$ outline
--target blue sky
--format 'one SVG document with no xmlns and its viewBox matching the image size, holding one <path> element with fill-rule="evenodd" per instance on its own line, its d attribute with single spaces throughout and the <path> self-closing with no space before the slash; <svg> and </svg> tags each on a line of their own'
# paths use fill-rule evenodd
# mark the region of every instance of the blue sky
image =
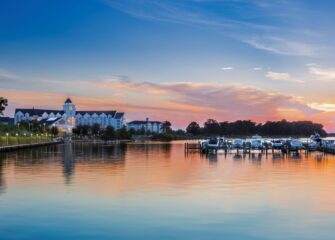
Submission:
<svg viewBox="0 0 335 240">
<path fill-rule="evenodd" d="M 269 98 L 274 94 L 292 97 L 300 104 L 305 105 L 310 110 L 293 109 L 304 113 L 299 118 L 308 118 L 311 109 L 327 115 L 335 110 L 335 100 L 332 89 L 335 80 L 334 33 L 333 29 L 335 2 L 331 1 L 239 0 L 193 0 L 165 1 L 125 0 L 121 1 L 105 0 L 53 0 L 7 1 L 1 0 L 0 5 L 0 78 L 2 96 L 9 92 L 11 96 L 41 93 L 77 97 L 79 102 L 88 107 L 88 102 L 111 100 L 104 107 L 118 107 L 130 112 L 130 118 L 144 117 L 143 109 L 150 108 L 153 101 L 167 106 L 177 98 L 179 104 L 191 103 L 186 91 L 197 84 L 209 84 L 211 89 L 228 87 L 253 88 L 266 93 Z M 177 85 L 181 83 L 190 84 L 182 91 L 159 95 L 150 91 L 144 86 L 153 85 L 166 89 L 166 85 Z M 37 99 L 23 99 L 11 97 L 8 115 L 17 106 L 41 105 Z M 109 91 L 93 88 L 88 84 L 107 81 L 110 87 Z M 281 111 L 288 108 L 286 103 L 274 106 L 278 110 L 273 118 L 286 117 Z M 260 117 L 250 114 L 242 117 L 261 119 L 269 119 L 272 115 L 265 111 Z M 217 112 L 213 112 L 214 117 L 220 118 L 228 112 L 219 110 L 225 106 L 220 106 Z M 153 117 L 162 118 L 162 113 L 153 111 L 146 113 Z M 201 106 L 212 108 L 218 100 L 212 101 Z M 180 127 L 185 120 L 185 115 L 177 121 Z M 129 82 L 133 83 L 139 89 L 129 89 Z M 241 102 L 237 99 L 232 104 L 238 106 Z M 199 121 L 206 117 L 199 113 Z M 136 109 L 128 107 L 136 104 Z M 291 104 L 288 110 L 292 110 Z"/>
</svg>

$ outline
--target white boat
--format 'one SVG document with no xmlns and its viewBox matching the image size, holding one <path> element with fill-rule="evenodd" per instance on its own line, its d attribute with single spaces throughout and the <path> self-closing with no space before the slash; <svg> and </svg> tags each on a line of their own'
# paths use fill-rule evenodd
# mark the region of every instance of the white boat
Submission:
<svg viewBox="0 0 335 240">
<path fill-rule="evenodd" d="M 234 139 L 232 142 L 232 147 L 238 149 L 242 149 L 244 146 L 244 140 L 242 139 Z"/>
<path fill-rule="evenodd" d="M 316 143 L 321 143 L 322 141 L 322 139 L 319 133 L 316 132 L 310 136 L 310 140 L 313 141 L 318 142 Z"/>
<path fill-rule="evenodd" d="M 313 140 L 310 141 L 309 140 L 306 144 L 306 148 L 311 151 L 313 151 L 317 150 L 320 145 L 321 144 Z"/>
<path fill-rule="evenodd" d="M 297 151 L 303 149 L 303 144 L 300 140 L 296 139 L 287 139 L 285 143 L 285 146 L 287 150 L 292 151 Z"/>
<path fill-rule="evenodd" d="M 273 149 L 282 149 L 285 141 L 281 139 L 275 139 L 273 140 L 272 141 L 272 145 Z"/>
<path fill-rule="evenodd" d="M 251 149 L 255 149 L 262 150 L 264 149 L 264 147 L 262 139 L 251 139 L 250 144 L 251 142 Z"/>
<path fill-rule="evenodd" d="M 335 148 L 335 140 L 323 140 L 321 144 L 322 147 L 325 148 Z"/>
<path fill-rule="evenodd" d="M 252 149 L 254 149 L 263 150 L 264 148 L 263 141 L 262 137 L 258 135 L 255 135 L 253 136 L 249 139 L 248 139 L 245 141 L 246 145 Z"/>
<path fill-rule="evenodd" d="M 208 149 L 218 149 L 220 145 L 220 142 L 218 138 L 210 138 L 207 145 Z"/>
<path fill-rule="evenodd" d="M 207 149 L 209 140 L 205 139 L 207 140 L 201 140 L 199 143 L 202 150 L 206 150 Z"/>
<path fill-rule="evenodd" d="M 254 140 L 261 139 L 263 138 L 259 135 L 257 134 L 253 136 L 252 135 L 251 139 L 256 139 Z"/>
</svg>

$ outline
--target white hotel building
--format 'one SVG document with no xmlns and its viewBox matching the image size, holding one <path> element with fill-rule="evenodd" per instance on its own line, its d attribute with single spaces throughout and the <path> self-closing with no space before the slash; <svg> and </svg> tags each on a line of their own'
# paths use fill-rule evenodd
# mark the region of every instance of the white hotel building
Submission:
<svg viewBox="0 0 335 240">
<path fill-rule="evenodd" d="M 35 119 L 41 121 L 45 123 L 52 122 L 53 126 L 57 126 L 61 130 L 69 132 L 72 131 L 72 128 L 81 125 L 85 125 L 92 126 L 95 124 L 99 124 L 102 129 L 108 126 L 112 126 L 116 129 L 121 129 L 124 125 L 125 117 L 123 112 L 111 111 L 76 111 L 76 105 L 72 103 L 71 99 L 69 97 L 64 103 L 63 110 L 57 110 L 35 109 L 36 108 L 28 109 L 16 109 L 14 119 L 15 124 L 17 124 L 21 121 L 31 121 Z"/>
</svg>

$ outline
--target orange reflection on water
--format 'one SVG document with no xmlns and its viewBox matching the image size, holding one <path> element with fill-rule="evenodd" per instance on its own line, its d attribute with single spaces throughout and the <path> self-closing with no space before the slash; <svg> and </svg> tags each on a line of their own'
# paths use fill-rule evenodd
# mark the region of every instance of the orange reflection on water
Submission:
<svg viewBox="0 0 335 240">
<path fill-rule="evenodd" d="M 10 192 L 13 188 L 17 191 L 23 191 L 27 190 L 39 192 L 52 190 L 62 192 L 66 189 L 88 196 L 92 195 L 98 198 L 111 198 L 115 196 L 158 193 L 163 195 L 170 194 L 187 199 L 202 206 L 213 204 L 232 211 L 244 211 L 264 205 L 280 209 L 291 208 L 315 211 L 335 212 L 335 156 L 316 152 L 285 155 L 279 152 L 264 154 L 257 152 L 247 154 L 233 152 L 202 155 L 197 152 L 184 154 L 184 146 L 182 142 L 173 143 L 131 144 L 120 147 L 105 147 L 101 145 L 92 145 L 85 143 L 78 143 L 71 146 L 62 146 L 36 149 L 5 154 L 1 158 L 0 185 L 3 193 Z"/>
</svg>

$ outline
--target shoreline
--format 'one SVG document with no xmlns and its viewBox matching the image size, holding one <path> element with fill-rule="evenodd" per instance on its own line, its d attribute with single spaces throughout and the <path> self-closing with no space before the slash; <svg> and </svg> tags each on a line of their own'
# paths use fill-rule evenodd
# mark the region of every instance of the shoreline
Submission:
<svg viewBox="0 0 335 240">
<path fill-rule="evenodd" d="M 63 142 L 45 142 L 41 143 L 37 143 L 25 144 L 12 145 L 4 146 L 0 146 L 0 153 L 14 151 L 24 149 L 40 147 L 60 144 Z"/>
</svg>

